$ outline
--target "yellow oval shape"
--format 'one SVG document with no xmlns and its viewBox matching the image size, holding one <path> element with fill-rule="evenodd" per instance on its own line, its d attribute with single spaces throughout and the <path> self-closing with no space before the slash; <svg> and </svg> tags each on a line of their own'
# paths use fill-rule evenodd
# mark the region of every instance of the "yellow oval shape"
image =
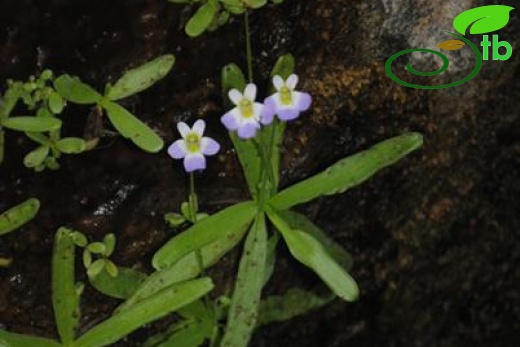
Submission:
<svg viewBox="0 0 520 347">
<path fill-rule="evenodd" d="M 437 45 L 437 48 L 440 48 L 446 50 L 457 50 L 463 47 L 466 44 L 462 41 L 458 40 L 448 40 L 443 42 L 442 42 Z"/>
</svg>

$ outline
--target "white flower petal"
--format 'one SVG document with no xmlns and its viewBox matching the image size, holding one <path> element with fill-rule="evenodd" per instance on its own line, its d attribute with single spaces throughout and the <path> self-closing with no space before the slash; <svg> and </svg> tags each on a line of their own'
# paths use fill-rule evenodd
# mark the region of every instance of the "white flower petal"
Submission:
<svg viewBox="0 0 520 347">
<path fill-rule="evenodd" d="M 298 84 L 299 79 L 297 75 L 295 74 L 291 74 L 286 81 L 286 85 L 292 90 L 294 90 L 295 89 L 297 84 Z"/>
<path fill-rule="evenodd" d="M 185 138 L 191 131 L 190 127 L 185 123 L 184 122 L 180 122 L 177 124 L 177 128 L 182 137 Z"/>
<path fill-rule="evenodd" d="M 244 97 L 250 100 L 250 101 L 254 101 L 256 99 L 257 89 L 256 85 L 252 83 L 251 83 L 247 85 L 244 91 Z"/>
<path fill-rule="evenodd" d="M 281 76 L 277 75 L 273 77 L 273 84 L 277 91 L 281 91 L 280 90 L 284 85 L 285 84 Z"/>
<path fill-rule="evenodd" d="M 188 154 L 188 150 L 187 150 L 185 141 L 181 139 L 180 139 L 176 141 L 171 145 L 170 145 L 168 149 L 168 153 L 171 157 L 175 159 L 179 159 L 183 158 Z"/>
<path fill-rule="evenodd" d="M 242 99 L 243 97 L 242 93 L 236 89 L 231 89 L 228 94 L 230 100 L 236 105 L 238 105 Z"/>
<path fill-rule="evenodd" d="M 254 118 L 257 121 L 259 121 L 263 112 L 264 106 L 262 103 L 255 102 L 253 106 Z"/>
<path fill-rule="evenodd" d="M 195 133 L 200 137 L 202 137 L 206 126 L 205 121 L 201 119 L 198 119 L 194 124 L 191 130 L 191 131 Z"/>
<path fill-rule="evenodd" d="M 237 130 L 241 123 L 242 116 L 241 118 L 240 113 L 240 112 L 237 106 L 235 108 L 228 112 L 224 115 L 221 117 L 221 121 L 228 130 L 233 131 Z"/>
<path fill-rule="evenodd" d="M 200 142 L 201 148 L 201 153 L 205 155 L 215 155 L 220 149 L 220 145 L 213 139 L 209 137 L 203 137 Z"/>
</svg>

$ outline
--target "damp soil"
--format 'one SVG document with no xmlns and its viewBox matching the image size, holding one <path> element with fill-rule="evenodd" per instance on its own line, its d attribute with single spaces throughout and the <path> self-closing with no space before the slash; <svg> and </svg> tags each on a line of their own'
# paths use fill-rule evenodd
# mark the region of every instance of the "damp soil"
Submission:
<svg viewBox="0 0 520 347">
<path fill-rule="evenodd" d="M 425 147 L 360 186 L 338 196 L 322 198 L 298 208 L 353 254 L 355 262 L 352 271 L 360 286 L 361 296 L 355 304 L 336 301 L 320 309 L 287 322 L 266 326 L 257 331 L 250 346 L 341 346 L 357 347 L 378 346 L 433 347 L 471 346 L 517 347 L 520 343 L 520 105 L 518 53 L 506 62 L 487 61 L 477 77 L 460 87 L 436 91 L 408 89 L 393 82 L 385 75 L 384 60 L 399 50 L 444 41 L 453 17 L 467 8 L 483 5 L 481 1 L 468 1 L 465 6 L 437 1 L 286 0 L 282 6 L 268 6 L 251 16 L 255 58 L 255 78 L 263 90 L 267 86 L 269 69 L 278 56 L 291 51 L 297 58 L 302 87 L 314 96 L 313 110 L 289 126 L 284 143 L 282 186 L 291 184 L 322 170 L 337 160 L 384 139 L 411 130 L 425 134 Z M 213 212 L 249 197 L 240 170 L 218 117 L 221 113 L 219 70 L 229 62 L 245 64 L 243 28 L 239 17 L 217 31 L 192 40 L 183 35 L 182 26 L 192 11 L 161 0 L 65 1 L 3 0 L 0 5 L 0 79 L 23 78 L 47 68 L 76 75 L 100 89 L 127 69 L 164 53 L 174 53 L 178 59 L 171 74 L 150 90 L 124 101 L 126 106 L 154 128 L 168 143 L 175 139 L 174 123 L 202 118 L 207 121 L 209 133 L 223 144 L 223 151 L 197 179 L 202 210 Z M 15 259 L 10 268 L 0 269 L 0 327 L 16 332 L 57 337 L 51 305 L 50 265 L 53 234 L 62 224 L 81 230 L 95 241 L 110 231 L 118 236 L 114 262 L 150 272 L 150 259 L 156 249 L 177 232 L 166 227 L 161 215 L 178 209 L 186 194 L 186 179 L 179 166 L 164 153 L 153 155 L 141 152 L 122 138 L 104 138 L 97 149 L 85 154 L 61 158 L 61 170 L 35 173 L 23 167 L 22 158 L 34 145 L 16 134 L 8 133 L 6 158 L 0 169 L 0 211 L 33 196 L 41 200 L 42 208 L 35 221 L 0 239 L 0 255 Z M 292 259 L 282 246 L 276 270 L 264 294 L 280 294 L 292 287 L 313 288 L 320 281 Z M 82 332 L 108 316 L 117 303 L 87 287 L 82 299 Z M 88 108 L 71 106 L 65 115 L 65 134 L 82 136 L 88 116 Z M 435 81 L 439 84 L 457 79 L 473 69 L 473 61 L 462 53 L 453 53 L 454 66 Z M 234 251 L 212 273 L 221 289 L 230 286 L 240 252 Z M 168 325 L 168 319 L 143 328 L 115 346 L 140 346 L 144 339 Z M 500 38 L 519 48 L 519 19 L 514 10 L 508 27 L 500 31 Z M 414 64 L 436 64 L 424 57 L 412 56 Z M 396 71 L 405 66 L 404 61 L 397 64 Z M 78 279 L 85 280 L 78 268 Z"/>
</svg>

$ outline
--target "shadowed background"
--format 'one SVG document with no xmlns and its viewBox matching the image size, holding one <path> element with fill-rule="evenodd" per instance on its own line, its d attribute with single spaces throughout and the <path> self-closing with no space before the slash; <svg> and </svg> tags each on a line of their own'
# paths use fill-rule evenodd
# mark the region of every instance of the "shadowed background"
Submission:
<svg viewBox="0 0 520 347">
<path fill-rule="evenodd" d="M 286 0 L 284 4 L 255 11 L 251 18 L 255 60 L 255 78 L 263 91 L 267 90 L 269 71 L 279 55 L 290 52 L 295 55 L 302 88 L 314 95 L 314 108 L 288 127 L 284 144 L 282 186 L 315 174 L 337 160 L 384 139 L 411 130 L 425 134 L 425 147 L 363 185 L 339 196 L 323 198 L 299 208 L 354 255 L 353 274 L 360 284 L 361 299 L 352 305 L 338 301 L 294 320 L 259 329 L 251 346 L 343 346 L 358 347 L 377 346 L 432 347 L 471 346 L 516 347 L 520 342 L 520 89 L 518 85 L 519 9 L 512 11 L 509 24 L 497 34 L 513 46 L 513 56 L 505 62 L 486 60 L 478 76 L 460 87 L 436 91 L 416 90 L 397 85 L 385 75 L 384 64 L 387 58 L 400 50 L 417 47 L 433 49 L 439 43 L 452 38 L 443 31 L 453 31 L 452 19 L 468 8 L 491 4 L 480 1 L 445 2 L 441 1 Z M 175 54 L 178 60 L 171 74 L 151 89 L 127 100 L 125 105 L 155 129 L 168 143 L 176 139 L 175 122 L 204 118 L 208 123 L 208 134 L 223 142 L 223 151 L 197 179 L 202 209 L 211 212 L 247 198 L 247 190 L 226 134 L 218 119 L 222 115 L 219 70 L 230 61 L 245 67 L 243 27 L 240 16 L 216 32 L 197 39 L 187 39 L 181 27 L 193 10 L 158 0 L 71 1 L 3 0 L 0 5 L 0 79 L 25 78 L 46 68 L 75 75 L 100 89 L 128 69 L 166 52 Z M 151 254 L 175 232 L 163 225 L 162 214 L 178 209 L 186 194 L 186 180 L 179 162 L 174 163 L 164 152 L 158 155 L 145 154 L 123 139 L 104 139 L 99 148 L 87 154 L 63 157 L 60 171 L 36 174 L 22 166 L 22 157 L 36 146 L 26 139 L 8 132 L 6 158 L 0 170 L 0 211 L 33 196 L 42 201 L 40 214 L 32 223 L 0 240 L 0 254 L 16 259 L 9 269 L 0 269 L 0 327 L 19 332 L 56 337 L 50 298 L 50 256 L 54 231 L 63 224 L 80 229 L 97 241 L 110 231 L 118 237 L 115 262 L 148 270 Z M 264 294 L 280 294 L 295 286 L 311 289 L 320 281 L 294 261 L 281 246 L 277 269 Z M 82 330 L 106 318 L 117 303 L 88 288 L 83 297 Z M 428 81 L 439 85 L 460 79 L 474 68 L 474 59 L 469 48 L 447 53 L 452 65 L 447 72 Z M 64 116 L 64 134 L 82 136 L 89 109 L 72 105 Z M 211 274 L 218 283 L 217 293 L 231 286 L 240 250 L 233 252 Z M 418 70 L 438 69 L 438 61 L 429 55 L 415 54 L 396 61 L 394 69 L 403 79 L 407 58 Z M 116 346 L 138 346 L 148 336 L 172 321 L 166 318 L 130 336 Z M 517 2 L 504 0 L 503 5 L 518 6 Z M 481 36 L 471 38 L 478 45 Z"/>
</svg>

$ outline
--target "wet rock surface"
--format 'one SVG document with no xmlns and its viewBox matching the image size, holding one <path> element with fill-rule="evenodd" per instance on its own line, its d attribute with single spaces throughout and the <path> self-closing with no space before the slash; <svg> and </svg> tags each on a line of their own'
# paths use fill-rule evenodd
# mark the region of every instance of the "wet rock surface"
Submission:
<svg viewBox="0 0 520 347">
<path fill-rule="evenodd" d="M 314 110 L 289 126 L 284 145 L 282 186 L 311 176 L 341 158 L 391 136 L 415 130 L 425 134 L 424 148 L 362 185 L 339 196 L 320 199 L 299 208 L 354 255 L 353 274 L 362 288 L 359 302 L 349 304 L 338 301 L 292 321 L 265 327 L 257 331 L 251 346 L 484 346 L 511 347 L 519 345 L 520 297 L 520 242 L 520 91 L 516 85 L 518 77 L 519 17 L 515 10 L 507 27 L 500 31 L 500 37 L 513 45 L 513 57 L 505 62 L 486 60 L 478 76 L 461 86 L 437 91 L 419 90 L 399 86 L 385 75 L 384 63 L 389 56 L 401 50 L 414 47 L 434 48 L 436 44 L 451 37 L 442 31 L 452 29 L 451 20 L 463 10 L 485 4 L 481 1 L 449 4 L 439 1 L 302 1 L 286 0 L 285 5 L 256 11 L 251 18 L 257 81 L 265 88 L 269 69 L 280 54 L 294 52 L 302 84 L 314 97 Z M 209 163 L 209 170 L 197 177 L 202 208 L 211 212 L 247 198 L 246 188 L 226 134 L 218 120 L 221 113 L 219 71 L 228 61 L 244 65 L 242 24 L 238 18 L 216 32 L 191 41 L 179 30 L 187 15 L 181 8 L 164 1 L 66 1 L 4 0 L 0 6 L 0 78 L 23 78 L 44 68 L 74 74 L 101 89 L 106 81 L 116 79 L 124 70 L 163 53 L 174 53 L 178 60 L 172 73 L 153 89 L 128 100 L 126 105 L 170 142 L 175 139 L 174 122 L 205 118 L 211 134 L 223 143 L 224 151 Z M 162 214 L 176 210 L 185 198 L 187 182 L 178 163 L 172 163 L 165 153 L 154 155 L 143 153 L 122 139 L 105 139 L 96 151 L 62 159 L 60 171 L 35 174 L 22 166 L 22 157 L 35 145 L 20 137 L 8 133 L 6 159 L 0 170 L 0 211 L 34 195 L 42 201 L 42 211 L 32 223 L 0 240 L 0 254 L 15 258 L 12 267 L 0 270 L 0 325 L 13 331 L 56 337 L 50 298 L 50 264 L 53 233 L 61 224 L 77 228 L 98 241 L 107 231 L 117 234 L 116 263 L 148 270 L 150 255 L 174 233 L 163 224 Z M 276 271 L 264 293 L 277 295 L 294 286 L 313 287 L 319 280 L 293 261 L 283 246 Z M 87 289 L 83 298 L 82 331 L 107 315 L 117 303 Z M 465 49 L 447 54 L 454 66 L 433 80 L 435 84 L 448 83 L 468 74 L 474 68 L 473 56 Z M 72 107 L 67 114 L 65 133 L 81 137 L 89 109 Z M 236 252 L 213 272 L 223 287 L 236 270 Z M 130 336 L 118 346 L 139 346 L 146 336 L 168 324 L 162 321 Z M 410 62 L 419 69 L 437 68 L 438 61 L 427 55 L 411 55 Z M 395 63 L 394 71 L 403 71 L 406 59 Z M 504 5 L 516 6 L 513 1 L 503 1 Z"/>
</svg>

